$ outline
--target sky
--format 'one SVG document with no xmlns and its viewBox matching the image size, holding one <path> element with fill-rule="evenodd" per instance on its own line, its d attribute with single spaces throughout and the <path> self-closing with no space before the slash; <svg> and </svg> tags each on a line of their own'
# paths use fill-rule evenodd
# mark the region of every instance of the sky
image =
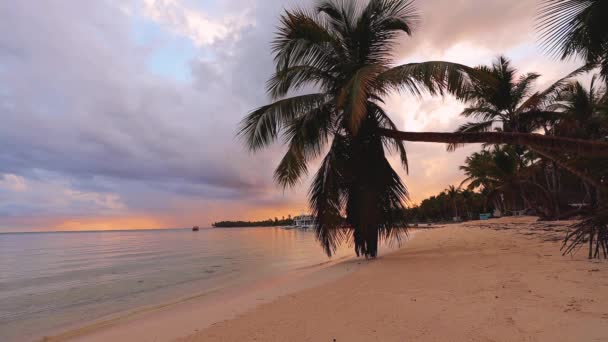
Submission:
<svg viewBox="0 0 608 342">
<path fill-rule="evenodd" d="M 298 214 L 307 210 L 308 177 L 293 189 L 282 190 L 273 181 L 273 171 L 285 148 L 279 144 L 253 155 L 236 136 L 239 121 L 251 110 L 269 102 L 263 87 L 273 68 L 270 46 L 281 12 L 296 6 L 309 7 L 316 1 L 254 0 L 47 0 L 0 1 L 0 232 L 51 230 L 122 229 L 204 226 L 221 219 L 260 219 Z M 401 37 L 395 52 L 395 64 L 442 59 L 471 65 L 490 64 L 499 53 L 508 56 L 521 72 L 541 72 L 539 89 L 576 68 L 576 61 L 560 62 L 544 54 L 538 46 L 533 22 L 539 0 L 418 0 L 417 5 L 422 19 L 412 37 Z M 458 168 L 478 146 L 468 146 L 449 154 L 441 144 L 407 143 L 411 172 L 400 171 L 414 204 L 445 189 L 449 184 L 459 184 L 463 177 Z M 466 121 L 458 115 L 464 106 L 451 97 L 425 97 L 421 99 L 395 93 L 386 99 L 386 109 L 402 131 L 452 131 Z"/>
</svg>

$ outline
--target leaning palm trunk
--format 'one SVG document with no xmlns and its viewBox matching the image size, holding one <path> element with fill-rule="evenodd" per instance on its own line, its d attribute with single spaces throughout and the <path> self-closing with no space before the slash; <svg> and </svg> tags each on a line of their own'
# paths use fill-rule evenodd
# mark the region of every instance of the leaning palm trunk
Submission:
<svg viewBox="0 0 608 342">
<path fill-rule="evenodd" d="M 468 132 L 464 133 L 456 132 L 408 132 L 384 129 L 380 133 L 385 136 L 396 140 L 403 141 L 431 142 L 453 144 L 478 143 L 519 145 L 544 148 L 544 150 L 568 152 L 597 157 L 608 157 L 608 143 L 587 140 L 528 133 L 502 132 Z"/>
</svg>

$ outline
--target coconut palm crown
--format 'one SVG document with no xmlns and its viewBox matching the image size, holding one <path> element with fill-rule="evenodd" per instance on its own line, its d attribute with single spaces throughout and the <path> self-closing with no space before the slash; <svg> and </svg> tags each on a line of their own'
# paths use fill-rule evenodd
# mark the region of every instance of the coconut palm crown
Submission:
<svg viewBox="0 0 608 342">
<path fill-rule="evenodd" d="M 461 114 L 462 116 L 475 119 L 474 122 L 467 123 L 458 128 L 458 132 L 483 132 L 492 130 L 497 123 L 501 131 L 528 133 L 542 127 L 543 123 L 555 119 L 555 113 L 548 108 L 555 100 L 560 91 L 569 84 L 569 80 L 581 73 L 588 70 L 588 67 L 579 68 L 563 78 L 557 81 L 542 91 L 533 91 L 535 82 L 541 75 L 536 73 L 527 73 L 518 76 L 517 69 L 511 66 L 511 61 L 503 56 L 498 56 L 491 66 L 479 66 L 475 68 L 479 74 L 485 74 L 487 78 L 475 83 L 465 95 L 468 105 Z M 489 84 L 486 79 L 490 79 L 495 82 Z"/>
<path fill-rule="evenodd" d="M 374 0 L 364 1 L 331 0 L 318 2 L 313 10 L 299 9 L 284 11 L 272 47 L 276 70 L 267 83 L 267 91 L 273 102 L 249 113 L 242 122 L 239 134 L 252 151 L 257 151 L 282 138 L 287 145 L 287 151 L 275 171 L 275 180 L 283 187 L 294 187 L 308 171 L 310 162 L 322 157 L 321 164 L 313 179 L 309 194 L 311 210 L 316 218 L 315 235 L 330 256 L 342 242 L 353 242 L 357 255 L 376 257 L 379 240 L 399 241 L 407 232 L 406 224 L 400 215 L 408 198 L 408 190 L 386 158 L 386 153 L 397 152 L 406 171 L 408 166 L 406 151 L 402 142 L 387 138 L 380 133 L 381 129 L 397 129 L 385 110 L 383 100 L 389 93 L 397 91 L 418 95 L 423 93 L 440 94 L 447 92 L 461 94 L 470 82 L 469 67 L 446 62 L 430 62 L 395 65 L 392 53 L 399 37 L 412 34 L 419 17 L 411 0 Z"/>
</svg>

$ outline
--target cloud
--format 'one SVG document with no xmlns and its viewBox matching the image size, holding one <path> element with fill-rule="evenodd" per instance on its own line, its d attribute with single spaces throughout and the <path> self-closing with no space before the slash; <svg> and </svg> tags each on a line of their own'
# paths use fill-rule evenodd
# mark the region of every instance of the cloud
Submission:
<svg viewBox="0 0 608 342">
<path fill-rule="evenodd" d="M 306 208 L 307 178 L 298 188 L 284 192 L 273 184 L 272 174 L 285 148 L 279 144 L 261 153 L 250 154 L 235 136 L 243 115 L 268 101 L 263 85 L 273 70 L 270 46 L 280 12 L 294 3 L 280 0 L 218 1 L 167 0 L 79 1 L 44 2 L 27 0 L 0 2 L 0 174 L 1 203 L 0 226 L 60 225 L 69 218 L 84 224 L 123 227 L 128 222 L 136 226 L 188 226 L 228 218 L 263 218 L 290 213 L 295 214 Z M 548 72 L 542 82 L 562 76 L 571 66 L 546 59 L 535 48 L 532 31 L 533 2 L 464 0 L 454 1 L 418 1 L 423 21 L 413 38 L 404 39 L 395 56 L 398 62 L 442 59 L 471 64 L 488 64 L 497 53 L 507 52 L 524 71 Z M 405 179 L 416 202 L 462 177 L 458 167 L 473 146 L 449 155 L 441 145 L 407 144 L 412 170 Z M 463 106 L 450 97 L 416 99 L 396 93 L 387 100 L 387 110 L 403 130 L 453 130 L 464 121 L 458 115 Z M 174 70 L 163 64 L 153 66 L 165 72 L 150 68 L 150 60 L 159 55 L 172 57 L 175 39 L 188 46 L 188 54 L 172 61 L 190 77 L 168 77 Z M 312 1 L 297 4 L 306 8 Z"/>
<path fill-rule="evenodd" d="M 105 214 L 115 215 L 124 211 L 126 207 L 119 195 L 114 193 L 87 191 L 76 189 L 62 179 L 45 174 L 41 177 L 35 178 L 27 178 L 13 174 L 0 174 L 0 217 L 13 217 L 37 215 L 72 215 L 76 211 L 82 216 Z"/>
<path fill-rule="evenodd" d="M 203 12 L 188 7 L 178 0 L 144 0 L 144 14 L 148 17 L 166 26 L 175 33 L 189 38 L 198 46 L 211 45 L 217 41 L 226 39 L 229 37 L 237 35 L 245 28 L 252 25 L 248 20 L 248 11 L 244 10 L 240 13 L 236 15 L 228 15 L 218 19 L 212 19 Z"/>
</svg>

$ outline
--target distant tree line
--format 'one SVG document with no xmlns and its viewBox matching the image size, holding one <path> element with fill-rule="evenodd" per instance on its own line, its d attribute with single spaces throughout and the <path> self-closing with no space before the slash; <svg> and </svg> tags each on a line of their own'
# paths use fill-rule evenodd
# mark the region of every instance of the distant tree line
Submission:
<svg viewBox="0 0 608 342">
<path fill-rule="evenodd" d="M 489 203 L 485 192 L 477 192 L 467 189 L 463 190 L 454 186 L 449 186 L 448 188 L 437 195 L 428 198 L 424 200 L 418 205 L 410 207 L 405 210 L 406 221 L 412 223 L 431 222 L 452 221 L 455 216 L 460 220 L 472 220 L 479 219 L 479 215 L 483 213 L 492 213 L 494 209 L 493 205 Z"/>
<path fill-rule="evenodd" d="M 287 218 L 283 217 L 280 219 L 276 217 L 273 219 L 270 218 L 266 220 L 258 221 L 222 221 L 216 222 L 212 224 L 213 227 L 222 228 L 227 228 L 250 227 L 270 227 L 291 225 L 293 224 L 293 220 L 289 214 Z"/>
</svg>

